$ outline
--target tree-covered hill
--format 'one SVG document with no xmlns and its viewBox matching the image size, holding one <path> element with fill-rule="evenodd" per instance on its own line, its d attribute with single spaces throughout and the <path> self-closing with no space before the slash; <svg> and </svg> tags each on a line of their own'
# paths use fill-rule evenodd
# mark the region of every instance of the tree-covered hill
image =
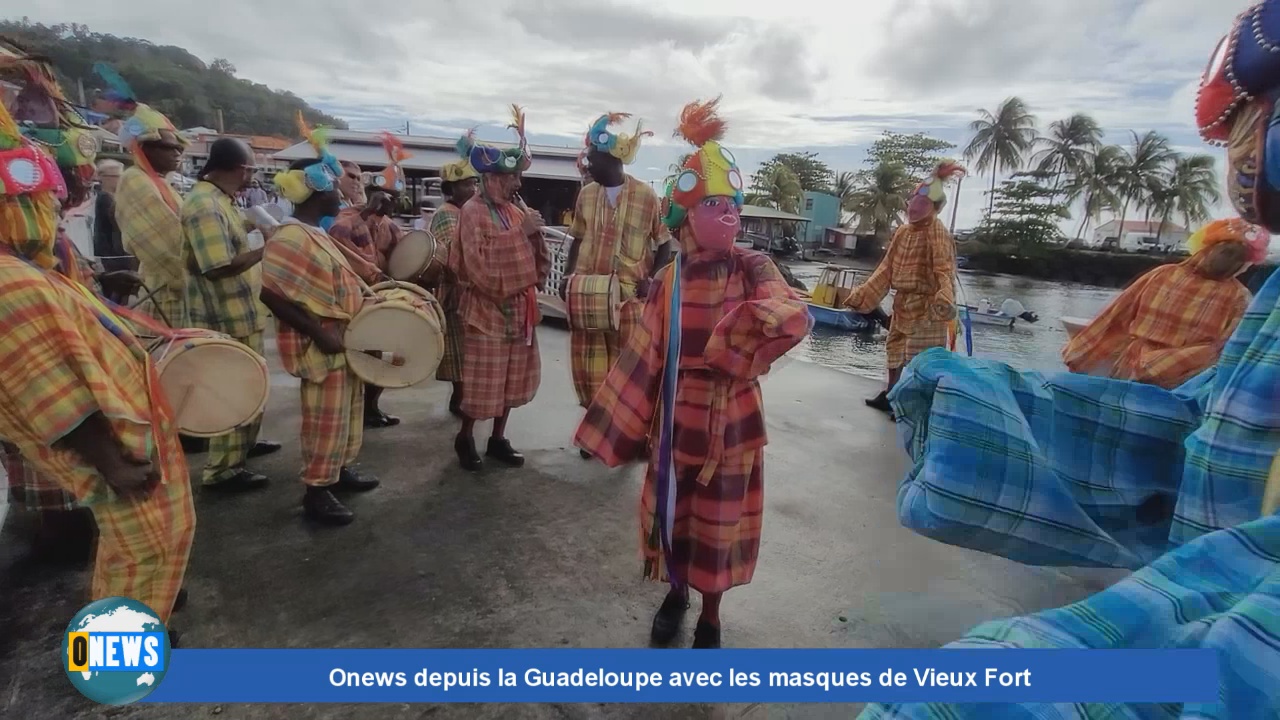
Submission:
<svg viewBox="0 0 1280 720">
<path fill-rule="evenodd" d="M 75 24 L 42 25 L 24 19 L 0 21 L 0 37 L 29 53 L 47 57 L 55 64 L 68 99 L 78 102 L 78 82 L 83 82 L 86 97 L 91 103 L 94 92 L 105 84 L 92 71 L 95 61 L 111 65 L 124 77 L 141 100 L 167 115 L 179 129 L 200 126 L 218 128 L 218 112 L 221 108 L 224 132 L 291 137 L 297 135 L 295 117 L 299 109 L 311 123 L 346 129 L 346 123 L 310 107 L 305 101 L 291 93 L 276 90 L 235 76 L 235 68 L 223 58 L 206 63 L 180 47 L 155 45 L 145 40 L 89 32 L 86 26 Z"/>
</svg>

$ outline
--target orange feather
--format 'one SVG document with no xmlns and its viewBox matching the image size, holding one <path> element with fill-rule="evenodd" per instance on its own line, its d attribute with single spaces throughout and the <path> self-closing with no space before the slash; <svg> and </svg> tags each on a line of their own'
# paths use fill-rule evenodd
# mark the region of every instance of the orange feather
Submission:
<svg viewBox="0 0 1280 720">
<path fill-rule="evenodd" d="M 682 137 L 691 144 L 700 147 L 710 141 L 717 141 L 722 138 L 727 127 L 727 122 L 718 116 L 718 106 L 721 98 L 719 96 L 709 101 L 695 101 L 688 104 L 682 110 L 675 135 Z"/>
</svg>

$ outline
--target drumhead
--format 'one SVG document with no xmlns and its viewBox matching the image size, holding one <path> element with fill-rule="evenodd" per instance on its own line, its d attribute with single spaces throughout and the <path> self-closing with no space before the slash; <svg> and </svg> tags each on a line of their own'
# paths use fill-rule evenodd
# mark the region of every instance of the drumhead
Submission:
<svg viewBox="0 0 1280 720">
<path fill-rule="evenodd" d="M 414 230 L 403 235 L 391 252 L 387 261 L 387 272 L 394 280 L 411 281 L 417 279 L 427 268 L 433 260 L 436 249 L 435 237 L 425 230 Z"/>
<path fill-rule="evenodd" d="M 435 301 L 435 297 L 430 292 L 416 284 L 412 283 L 396 281 L 384 281 L 370 287 L 370 290 L 379 294 L 383 294 L 387 291 L 392 290 L 402 290 L 410 292 L 424 299 Z"/>
<path fill-rule="evenodd" d="M 190 338 L 169 343 L 163 340 L 153 345 L 152 351 L 157 361 L 157 369 L 162 387 L 173 410 L 178 427 L 185 434 L 198 437 L 215 437 L 252 422 L 263 412 L 267 403 L 270 385 L 268 368 L 264 359 L 239 342 L 220 338 Z"/>
<path fill-rule="evenodd" d="M 362 309 L 348 324 L 344 339 L 347 348 L 346 357 L 353 373 L 363 381 L 384 388 L 402 388 L 412 386 L 433 376 L 443 357 L 444 349 L 443 329 L 433 313 L 403 300 L 388 300 Z M 368 355 L 365 351 L 376 351 L 397 356 L 405 362 L 397 367 L 385 359 Z"/>
</svg>

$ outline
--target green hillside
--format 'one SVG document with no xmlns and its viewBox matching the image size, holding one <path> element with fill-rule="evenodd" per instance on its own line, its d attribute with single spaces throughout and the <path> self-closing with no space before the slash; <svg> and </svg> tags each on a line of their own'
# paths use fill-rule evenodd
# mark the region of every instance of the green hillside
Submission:
<svg viewBox="0 0 1280 720">
<path fill-rule="evenodd" d="M 180 47 L 155 45 L 144 40 L 90 32 L 86 26 L 73 24 L 41 25 L 24 20 L 0 21 L 0 37 L 32 54 L 48 57 L 56 67 L 68 98 L 78 102 L 77 81 L 83 81 L 86 97 L 91 102 L 94 90 L 104 85 L 91 69 L 96 61 L 111 65 L 126 79 L 141 100 L 167 115 L 179 129 L 200 126 L 218 128 L 218 109 L 222 111 L 225 132 L 290 137 L 296 136 L 295 114 L 300 109 L 311 123 L 346 129 L 346 123 L 312 108 L 292 93 L 273 90 L 264 85 L 235 77 L 235 67 L 220 58 L 208 64 Z"/>
</svg>

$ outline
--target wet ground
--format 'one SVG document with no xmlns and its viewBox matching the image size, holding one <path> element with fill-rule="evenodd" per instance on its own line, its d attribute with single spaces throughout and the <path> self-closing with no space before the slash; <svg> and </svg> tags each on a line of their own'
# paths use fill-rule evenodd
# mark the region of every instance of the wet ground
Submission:
<svg viewBox="0 0 1280 720">
<path fill-rule="evenodd" d="M 564 331 L 542 329 L 543 385 L 535 403 L 514 413 L 508 437 L 529 457 L 526 468 L 469 475 L 459 470 L 450 445 L 458 424 L 445 410 L 447 387 L 435 383 L 385 394 L 383 408 L 403 418 L 403 425 L 367 433 L 361 467 L 382 477 L 382 488 L 352 501 L 357 523 L 342 529 L 315 529 L 303 522 L 300 507 L 297 383 L 277 369 L 263 437 L 285 441 L 285 450 L 252 465 L 275 479 L 268 490 L 240 497 L 197 497 L 199 525 L 188 578 L 190 603 L 172 622 L 189 648 L 270 647 L 642 647 L 663 588 L 640 580 L 636 513 L 641 467 L 612 470 L 580 458 L 568 444 L 580 412 L 572 397 Z M 1056 606 L 1088 595 L 1120 576 L 1113 572 L 1066 572 L 1033 568 L 932 542 L 898 526 L 893 499 L 905 466 L 892 423 L 860 402 L 879 388 L 869 380 L 797 360 L 764 382 L 770 441 L 766 456 L 766 512 L 762 554 L 754 583 L 727 593 L 722 609 L 726 647 L 933 647 L 951 641 L 979 621 Z M 28 560 L 21 519 L 10 519 L 0 553 L 0 717 L 9 718 L 455 718 L 850 718 L 857 706 L 645 706 L 567 705 L 523 706 L 137 706 L 103 709 L 81 698 L 64 677 L 56 648 L 67 622 L 85 601 L 88 571 L 38 565 Z M 692 640 L 689 627 L 678 640 L 685 647 Z"/>
</svg>

